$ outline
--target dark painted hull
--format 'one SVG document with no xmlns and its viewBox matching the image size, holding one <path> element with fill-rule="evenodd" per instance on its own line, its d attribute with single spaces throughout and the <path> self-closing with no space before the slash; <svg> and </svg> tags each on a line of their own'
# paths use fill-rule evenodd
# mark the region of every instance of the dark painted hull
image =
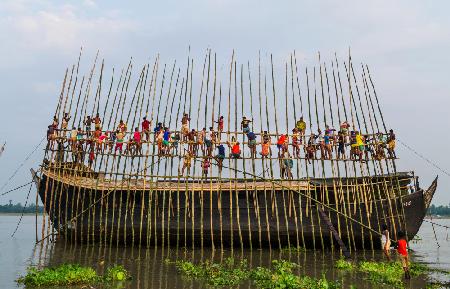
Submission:
<svg viewBox="0 0 450 289">
<path fill-rule="evenodd" d="M 207 188 L 203 192 L 154 190 L 138 191 L 122 190 L 105 191 L 89 189 L 64 183 L 48 177 L 44 173 L 39 181 L 39 194 L 54 227 L 62 236 L 75 242 L 107 242 L 153 246 L 216 246 L 273 247 L 302 246 L 316 248 L 336 246 L 329 228 L 319 214 L 314 202 L 296 192 L 289 190 L 228 191 L 210 192 Z M 413 238 L 419 229 L 427 209 L 424 195 L 434 193 L 435 185 L 431 192 L 419 190 L 414 193 L 398 198 L 371 201 L 367 200 L 358 202 L 358 198 L 340 202 L 323 208 L 345 244 L 351 248 L 373 248 L 380 247 L 379 236 L 367 227 L 379 232 L 383 223 L 388 224 L 393 234 L 400 229 L 407 232 L 409 239 Z M 319 191 L 303 192 L 315 198 L 327 198 Z M 346 213 L 351 219 L 335 212 L 330 207 Z M 335 194 L 328 189 L 328 195 L 332 198 Z M 403 209 L 405 218 L 403 223 Z"/>
</svg>

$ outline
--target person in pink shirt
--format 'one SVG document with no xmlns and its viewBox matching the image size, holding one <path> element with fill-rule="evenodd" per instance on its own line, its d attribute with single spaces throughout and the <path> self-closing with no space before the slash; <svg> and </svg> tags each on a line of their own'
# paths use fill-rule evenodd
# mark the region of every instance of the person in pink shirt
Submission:
<svg viewBox="0 0 450 289">
<path fill-rule="evenodd" d="M 133 136 L 133 140 L 135 147 L 135 154 L 140 153 L 143 151 L 141 150 L 142 146 L 141 143 L 142 137 L 138 127 L 136 127 Z"/>
</svg>

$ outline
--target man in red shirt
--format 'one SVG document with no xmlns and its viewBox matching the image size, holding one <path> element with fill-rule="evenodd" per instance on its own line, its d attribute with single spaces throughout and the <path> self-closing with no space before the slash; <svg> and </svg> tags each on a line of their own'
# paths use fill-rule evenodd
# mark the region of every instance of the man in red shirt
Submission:
<svg viewBox="0 0 450 289">
<path fill-rule="evenodd" d="M 409 266 L 409 261 L 407 247 L 407 243 L 405 233 L 399 230 L 398 234 L 398 238 L 397 251 L 400 257 L 402 264 L 403 269 L 405 273 L 405 279 L 410 279 Z"/>
<path fill-rule="evenodd" d="M 149 141 L 150 134 L 150 130 L 151 122 L 146 119 L 148 118 L 144 117 L 143 116 L 142 127 L 142 131 L 146 138 L 146 141 Z"/>
</svg>

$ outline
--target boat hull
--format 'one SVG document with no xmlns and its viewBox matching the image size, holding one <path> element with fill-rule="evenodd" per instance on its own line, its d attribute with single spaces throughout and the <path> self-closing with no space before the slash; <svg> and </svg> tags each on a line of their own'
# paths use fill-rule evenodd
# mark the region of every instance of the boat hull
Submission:
<svg viewBox="0 0 450 289">
<path fill-rule="evenodd" d="M 434 192 L 420 190 L 402 197 L 369 200 L 357 197 L 363 195 L 344 192 L 341 197 L 327 189 L 328 199 L 323 195 L 323 191 L 308 191 L 269 187 L 264 189 L 244 190 L 208 190 L 209 183 L 204 183 L 202 191 L 186 189 L 182 184 L 178 190 L 169 190 L 159 189 L 157 185 L 148 190 L 136 190 L 124 189 L 104 190 L 87 188 L 64 182 L 43 174 L 39 180 L 39 194 L 54 229 L 63 237 L 75 242 L 95 242 L 131 244 L 159 246 L 200 247 L 204 246 L 239 247 L 298 247 L 323 248 L 337 245 L 324 218 L 319 215 L 319 208 L 324 211 L 344 243 L 351 248 L 377 248 L 381 247 L 379 234 L 382 224 L 388 224 L 393 236 L 398 230 L 406 231 L 409 239 L 413 238 L 419 230 L 427 209 L 424 196 Z M 324 205 L 316 206 L 316 199 L 323 199 Z"/>
</svg>

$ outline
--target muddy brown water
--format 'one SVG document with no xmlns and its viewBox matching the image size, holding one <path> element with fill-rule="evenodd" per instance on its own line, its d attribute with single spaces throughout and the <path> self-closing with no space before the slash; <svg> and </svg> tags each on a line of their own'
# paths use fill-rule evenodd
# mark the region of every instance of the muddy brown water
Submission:
<svg viewBox="0 0 450 289">
<path fill-rule="evenodd" d="M 238 249 L 221 251 L 208 249 L 160 248 L 152 248 L 124 247 L 92 245 L 72 245 L 61 240 L 55 243 L 48 242 L 35 246 L 35 216 L 24 216 L 20 227 L 15 236 L 10 238 L 20 216 L 16 215 L 0 215 L 0 288 L 19 288 L 15 281 L 19 276 L 24 274 L 28 266 L 52 266 L 64 263 L 78 263 L 83 265 L 92 266 L 101 274 L 109 266 L 116 264 L 123 265 L 132 275 L 133 279 L 124 283 L 105 286 L 96 286 L 96 288 L 125 288 L 134 289 L 159 288 L 163 289 L 172 288 L 211 288 L 202 282 L 187 279 L 178 273 L 174 265 L 166 264 L 165 260 L 189 259 L 195 262 L 210 260 L 219 262 L 228 257 L 232 256 L 236 259 L 246 259 L 251 267 L 264 266 L 269 266 L 272 260 L 279 259 L 285 259 L 300 264 L 298 274 L 320 277 L 324 276 L 330 280 L 339 280 L 345 289 L 353 285 L 357 288 L 391 288 L 377 284 L 372 284 L 365 279 L 366 274 L 357 272 L 343 272 L 334 268 L 334 263 L 339 257 L 339 253 L 331 251 L 282 252 L 278 250 L 263 249 L 243 250 Z M 437 246 L 432 227 L 429 223 L 424 223 L 418 234 L 421 240 L 411 242 L 410 246 L 414 250 L 411 255 L 412 261 L 425 263 L 434 268 L 450 270 L 450 247 L 449 232 L 443 228 L 435 227 L 437 237 L 440 247 Z M 428 280 L 437 280 L 441 282 L 448 282 L 448 275 L 434 273 L 430 275 L 417 277 L 405 284 L 405 288 L 424 288 Z M 371 260 L 382 260 L 381 251 L 359 251 L 351 253 L 354 261 Z M 441 224 L 450 226 L 450 219 L 434 220 Z M 241 284 L 238 288 L 256 288 L 249 282 Z"/>
</svg>

